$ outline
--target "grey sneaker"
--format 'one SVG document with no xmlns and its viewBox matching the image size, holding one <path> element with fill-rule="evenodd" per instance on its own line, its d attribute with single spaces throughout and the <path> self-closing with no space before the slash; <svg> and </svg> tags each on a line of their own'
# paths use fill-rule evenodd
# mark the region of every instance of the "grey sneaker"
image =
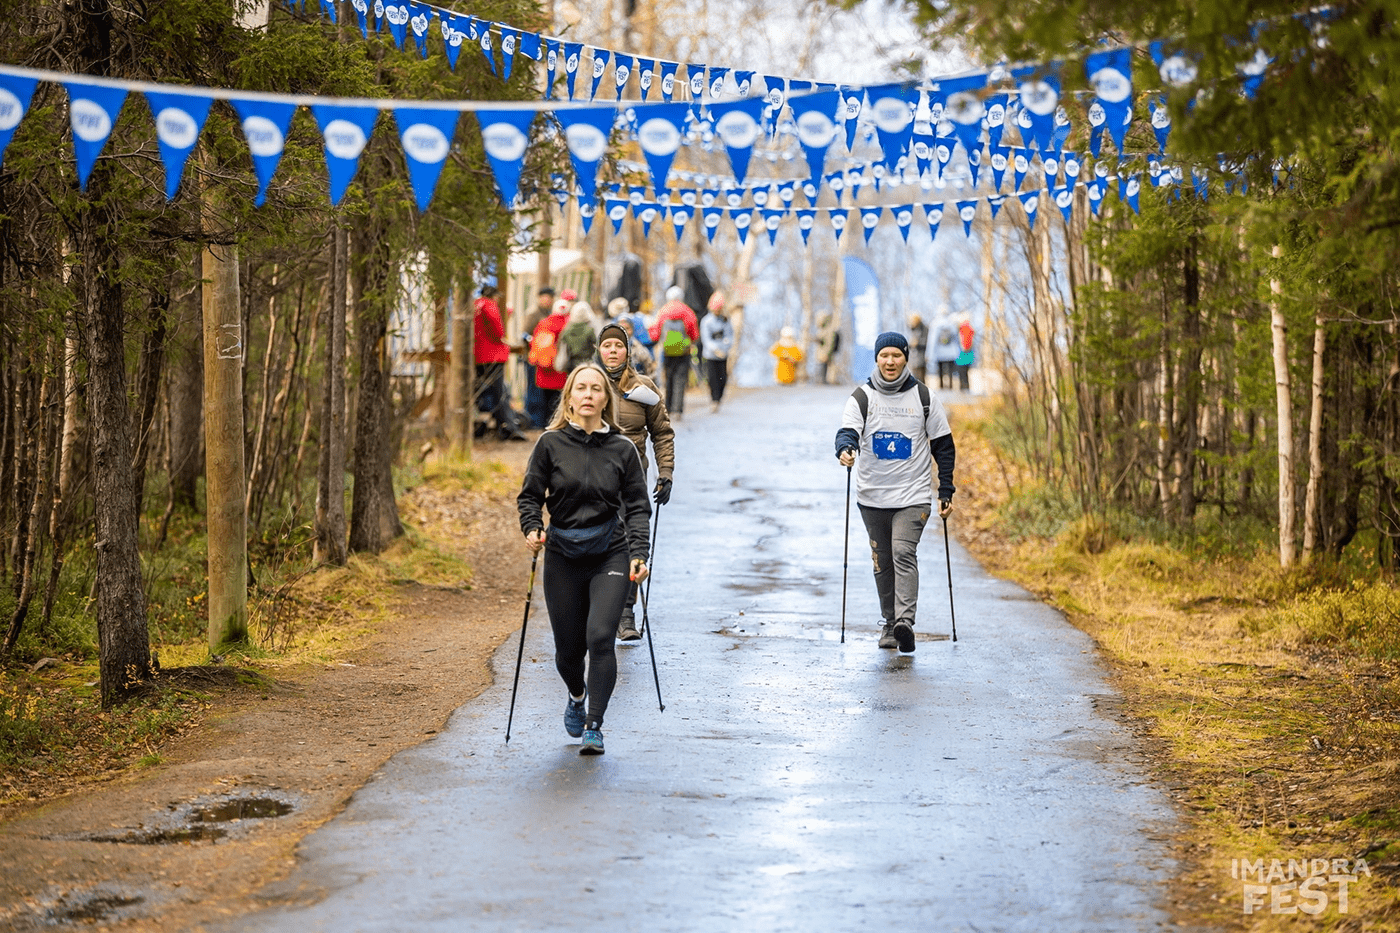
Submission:
<svg viewBox="0 0 1400 933">
<path fill-rule="evenodd" d="M 603 737 L 600 729 L 585 729 L 580 749 L 580 755 L 600 755 L 605 753 Z"/>
<path fill-rule="evenodd" d="M 899 646 L 893 633 L 894 623 L 890 622 L 883 622 L 881 632 L 878 643 L 878 647 L 882 649 L 894 649 Z"/>
<path fill-rule="evenodd" d="M 630 612 L 624 612 L 619 623 L 617 634 L 617 639 L 622 642 L 635 642 L 640 641 L 642 636 L 636 627 L 634 615 Z"/>
<path fill-rule="evenodd" d="M 566 709 L 564 715 L 565 728 L 568 735 L 576 738 L 583 735 L 586 717 L 585 702 L 581 700 L 576 702 L 571 698 L 566 701 Z"/>
<path fill-rule="evenodd" d="M 912 654 L 915 650 L 915 639 L 913 627 L 909 622 L 900 621 L 895 623 L 892 629 L 892 633 L 901 654 Z"/>
</svg>

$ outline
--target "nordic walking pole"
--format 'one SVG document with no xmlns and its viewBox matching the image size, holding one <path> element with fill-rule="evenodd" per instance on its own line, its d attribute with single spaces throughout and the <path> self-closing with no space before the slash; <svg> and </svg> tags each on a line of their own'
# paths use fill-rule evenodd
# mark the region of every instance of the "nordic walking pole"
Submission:
<svg viewBox="0 0 1400 933">
<path fill-rule="evenodd" d="M 507 744 L 509 741 L 520 671 L 523 659 L 523 653 L 530 605 L 532 597 L 538 558 L 538 551 L 532 557 L 530 577 L 518 650 L 507 728 L 505 738 Z"/>
<path fill-rule="evenodd" d="M 948 573 L 949 594 L 950 604 L 950 616 L 952 623 L 952 641 L 957 642 L 955 613 L 953 603 L 953 589 L 951 571 L 951 562 L 947 523 L 947 516 L 942 516 L 943 525 L 945 536 L 945 561 L 947 565 Z"/>
<path fill-rule="evenodd" d="M 851 479 L 851 467 L 847 466 L 848 474 L 845 519 L 845 532 L 843 544 L 843 583 L 841 629 L 840 641 L 844 645 L 844 639 L 846 615 L 848 564 L 849 542 L 849 526 Z"/>
<path fill-rule="evenodd" d="M 661 510 L 661 506 L 659 502 L 654 513 L 647 564 L 650 572 L 656 548 L 656 533 L 659 526 L 659 514 Z M 649 572 L 645 585 L 646 589 L 646 599 L 649 599 L 652 576 Z M 645 601 L 644 602 L 643 632 L 647 632 L 648 624 L 646 616 Z M 637 584 L 640 596 L 642 584 Z"/>
<path fill-rule="evenodd" d="M 642 591 L 639 583 L 639 595 L 641 599 L 643 611 L 643 627 L 646 634 L 658 699 L 659 710 L 663 713 L 665 708 L 662 699 L 652 637 L 648 616 L 648 602 L 646 594 Z M 650 578 L 650 572 L 647 579 L 649 584 Z M 649 586 L 645 589 L 649 591 Z"/>
</svg>

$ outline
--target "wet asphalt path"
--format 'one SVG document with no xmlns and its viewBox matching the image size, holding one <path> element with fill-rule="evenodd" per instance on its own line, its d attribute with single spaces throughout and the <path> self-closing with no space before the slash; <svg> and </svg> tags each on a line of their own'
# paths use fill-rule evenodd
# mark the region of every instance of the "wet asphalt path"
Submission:
<svg viewBox="0 0 1400 933">
<path fill-rule="evenodd" d="M 542 595 L 536 589 L 511 743 L 503 742 L 517 641 L 510 639 L 496 655 L 496 685 L 454 714 L 446 732 L 395 757 L 334 821 L 305 841 L 294 877 L 269 895 L 297 900 L 245 918 L 226 929 L 268 931 L 633 930 L 637 931 L 1054 930 L 1149 930 L 1168 924 L 1162 905 L 1172 867 L 1159 834 L 1172 826 L 1169 805 L 1136 764 L 1130 734 L 1095 709 L 1114 702 L 1086 637 L 1017 587 L 991 578 L 954 544 L 959 642 L 950 642 L 942 528 L 935 517 L 920 546 L 922 585 L 917 652 L 907 659 L 876 647 L 878 608 L 858 514 L 853 510 L 847 640 L 839 643 L 845 474 L 831 455 L 831 440 L 847 390 L 810 388 L 749 393 L 714 416 L 692 395 L 693 414 L 678 426 L 677 493 L 661 514 L 652 613 L 665 712 L 658 712 L 647 648 L 620 649 L 620 680 L 605 725 L 607 755 L 582 759 L 561 726 L 565 692 L 554 670 Z"/>
</svg>

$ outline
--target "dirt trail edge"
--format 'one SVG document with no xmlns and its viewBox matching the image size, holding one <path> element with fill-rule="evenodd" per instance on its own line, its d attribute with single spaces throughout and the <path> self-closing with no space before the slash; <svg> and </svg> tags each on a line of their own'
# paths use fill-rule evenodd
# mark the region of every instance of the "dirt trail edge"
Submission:
<svg viewBox="0 0 1400 933">
<path fill-rule="evenodd" d="M 50 802 L 0 825 L 0 929 L 28 930 L 80 925 L 86 929 L 185 931 L 254 909 L 256 891 L 290 872 L 300 839 L 335 815 L 392 755 L 437 733 L 452 711 L 490 686 L 492 653 L 519 623 L 529 568 L 521 547 L 512 494 L 447 494 L 425 485 L 403 497 L 404 518 L 420 527 L 436 523 L 476 570 L 471 589 L 425 586 L 409 580 L 394 583 L 394 617 L 374 627 L 365 646 L 326 664 L 275 675 L 268 690 L 232 691 L 217 697 L 203 727 L 158 749 L 165 763 Z M 485 458 L 501 457 L 516 477 L 532 445 L 513 444 L 482 452 Z"/>
</svg>

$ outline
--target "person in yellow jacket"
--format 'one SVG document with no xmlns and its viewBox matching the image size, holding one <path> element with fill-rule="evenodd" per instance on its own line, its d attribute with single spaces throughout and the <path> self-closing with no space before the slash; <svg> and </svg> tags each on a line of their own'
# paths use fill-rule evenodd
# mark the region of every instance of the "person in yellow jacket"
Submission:
<svg viewBox="0 0 1400 933">
<path fill-rule="evenodd" d="M 791 385 L 796 382 L 797 372 L 797 365 L 804 361 L 805 355 L 802 349 L 797 343 L 793 329 L 785 326 L 781 330 L 779 340 L 770 348 L 770 352 L 776 359 L 775 377 L 778 384 Z"/>
</svg>

